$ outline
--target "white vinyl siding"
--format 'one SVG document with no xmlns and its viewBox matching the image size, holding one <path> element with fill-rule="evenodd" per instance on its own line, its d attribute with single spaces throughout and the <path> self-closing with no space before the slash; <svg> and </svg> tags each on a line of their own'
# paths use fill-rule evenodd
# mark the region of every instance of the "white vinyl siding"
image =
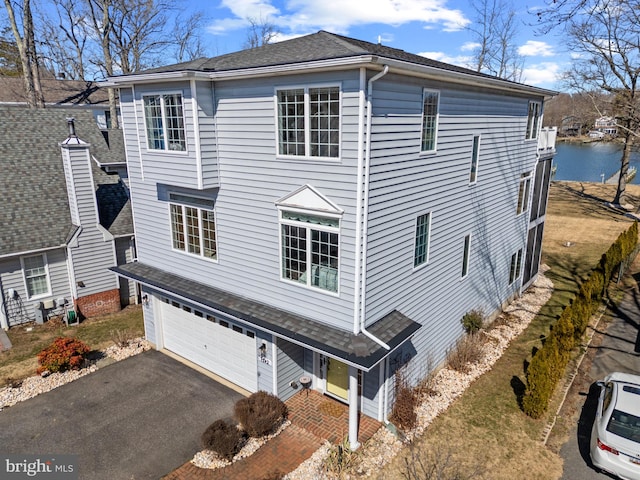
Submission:
<svg viewBox="0 0 640 480">
<path fill-rule="evenodd" d="M 308 286 L 332 292 L 338 292 L 339 266 L 339 220 L 311 215 L 301 214 L 283 211 L 281 216 L 282 270 L 282 278 Z"/>
<path fill-rule="evenodd" d="M 340 87 L 315 87 L 309 88 L 284 89 L 277 91 L 278 142 L 278 154 L 283 155 L 334 158 L 339 157 L 340 145 Z"/>
<path fill-rule="evenodd" d="M 434 152 L 437 148 L 437 139 L 439 104 L 439 92 L 424 89 L 423 94 L 422 129 L 421 134 L 421 152 Z"/>
<path fill-rule="evenodd" d="M 21 258 L 24 277 L 28 298 L 41 297 L 49 295 L 51 290 L 49 277 L 46 258 L 46 254 L 42 254 Z"/>
<path fill-rule="evenodd" d="M 431 223 L 431 212 L 417 217 L 415 237 L 414 260 L 414 267 L 417 267 L 428 262 L 429 258 L 429 242 Z"/>
<path fill-rule="evenodd" d="M 150 150 L 159 150 L 182 151 L 186 151 L 186 142 L 184 118 L 182 100 L 182 94 L 166 94 L 162 95 L 143 95 L 144 110 L 147 140 L 147 145 Z"/>
</svg>

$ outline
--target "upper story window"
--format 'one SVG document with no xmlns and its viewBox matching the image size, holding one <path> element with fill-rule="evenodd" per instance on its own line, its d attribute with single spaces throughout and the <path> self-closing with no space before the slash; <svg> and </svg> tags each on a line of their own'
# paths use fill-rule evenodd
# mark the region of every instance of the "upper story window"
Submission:
<svg viewBox="0 0 640 480">
<path fill-rule="evenodd" d="M 541 112 L 541 102 L 529 102 L 528 107 L 528 113 L 526 134 L 525 139 L 533 139 L 537 138 L 538 134 L 539 121 Z"/>
<path fill-rule="evenodd" d="M 178 93 L 171 94 L 145 95 L 143 97 L 147 142 L 148 148 L 152 150 L 186 151 L 186 143 L 182 95 Z"/>
<path fill-rule="evenodd" d="M 475 183 L 477 179 L 477 173 L 479 157 L 480 139 L 480 135 L 474 135 L 473 139 L 472 150 L 471 166 L 470 168 L 469 183 Z"/>
<path fill-rule="evenodd" d="M 280 219 L 281 235 L 281 273 L 283 279 L 290 280 L 304 285 L 332 292 L 337 292 L 339 283 L 339 219 L 317 215 L 282 210 Z"/>
<path fill-rule="evenodd" d="M 50 295 L 51 291 L 46 256 L 45 254 L 40 254 L 21 258 L 23 272 L 28 298 Z"/>
<path fill-rule="evenodd" d="M 414 258 L 414 267 L 417 267 L 428 262 L 429 258 L 430 228 L 431 212 L 417 217 L 415 237 Z"/>
<path fill-rule="evenodd" d="M 278 139 L 278 155 L 284 155 L 333 158 L 339 157 L 340 129 L 340 88 L 336 86 L 330 87 L 312 87 L 277 90 Z"/>
<path fill-rule="evenodd" d="M 172 243 L 173 248 L 181 251 L 211 259 L 217 259 L 217 251 L 215 221 L 214 211 L 211 209 L 206 209 L 185 205 L 170 203 Z"/>
<path fill-rule="evenodd" d="M 519 185 L 518 197 L 517 206 L 517 215 L 527 211 L 529 202 L 530 191 L 531 183 L 531 172 L 527 172 L 522 174 L 521 175 Z"/>
<path fill-rule="evenodd" d="M 439 103 L 439 92 L 424 89 L 423 94 L 423 110 L 422 119 L 421 142 L 421 152 L 431 152 L 436 150 L 437 140 L 438 117 Z"/>
<path fill-rule="evenodd" d="M 471 238 L 470 233 L 464 237 L 463 258 L 461 277 L 464 278 L 468 275 L 470 258 Z"/>
</svg>

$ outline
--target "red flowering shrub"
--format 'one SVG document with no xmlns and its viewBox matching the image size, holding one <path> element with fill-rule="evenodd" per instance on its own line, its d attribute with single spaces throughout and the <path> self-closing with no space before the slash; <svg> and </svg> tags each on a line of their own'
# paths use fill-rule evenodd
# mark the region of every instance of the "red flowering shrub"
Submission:
<svg viewBox="0 0 640 480">
<path fill-rule="evenodd" d="M 76 338 L 68 337 L 57 337 L 50 346 L 44 349 L 37 355 L 39 366 L 37 371 L 41 374 L 44 370 L 52 373 L 72 369 L 80 369 L 87 355 L 90 350 L 88 346 Z"/>
</svg>

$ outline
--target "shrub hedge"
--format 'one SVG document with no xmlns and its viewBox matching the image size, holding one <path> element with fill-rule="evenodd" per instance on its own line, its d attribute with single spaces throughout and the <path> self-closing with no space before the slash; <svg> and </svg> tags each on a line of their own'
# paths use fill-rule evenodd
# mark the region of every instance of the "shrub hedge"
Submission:
<svg viewBox="0 0 640 480">
<path fill-rule="evenodd" d="M 540 418 L 547 409 L 549 401 L 557 383 L 562 376 L 569 360 L 572 349 L 585 333 L 589 320 L 599 307 L 605 291 L 615 272 L 620 270 L 622 263 L 631 260 L 638 244 L 638 224 L 636 220 L 631 227 L 621 234 L 602 257 L 587 279 L 581 286 L 578 293 L 571 303 L 565 307 L 558 320 L 545 340 L 543 346 L 534 354 L 526 372 L 526 389 L 523 401 L 523 409 L 526 414 L 534 418 Z"/>
<path fill-rule="evenodd" d="M 271 433 L 279 427 L 288 415 L 287 406 L 276 396 L 263 391 L 258 391 L 246 398 L 241 399 L 237 401 L 234 407 L 234 415 L 237 420 L 250 437 L 258 438 Z"/>
</svg>

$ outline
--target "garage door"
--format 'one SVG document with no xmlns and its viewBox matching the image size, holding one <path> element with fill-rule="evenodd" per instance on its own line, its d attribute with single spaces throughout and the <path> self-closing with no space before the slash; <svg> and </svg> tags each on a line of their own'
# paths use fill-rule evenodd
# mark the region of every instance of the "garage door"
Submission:
<svg viewBox="0 0 640 480">
<path fill-rule="evenodd" d="M 176 302 L 158 304 L 161 318 L 165 348 L 196 364 L 252 392 L 257 391 L 257 350 L 255 336 L 255 332 L 229 322 L 209 316 Z"/>
</svg>

